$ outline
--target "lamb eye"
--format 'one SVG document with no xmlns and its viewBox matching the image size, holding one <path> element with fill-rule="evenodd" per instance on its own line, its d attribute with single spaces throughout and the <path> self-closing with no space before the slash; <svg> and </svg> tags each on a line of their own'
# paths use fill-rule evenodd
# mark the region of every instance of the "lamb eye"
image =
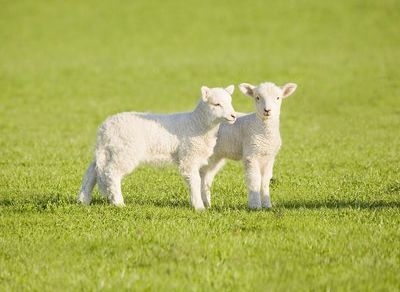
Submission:
<svg viewBox="0 0 400 292">
<path fill-rule="evenodd" d="M 219 103 L 213 105 L 216 106 L 220 107 L 222 105 Z"/>
<path fill-rule="evenodd" d="M 281 97 L 277 97 L 277 100 L 281 99 L 279 98 Z"/>
<path fill-rule="evenodd" d="M 260 99 L 259 95 L 258 97 L 257 95 L 256 100 L 259 101 Z"/>
</svg>

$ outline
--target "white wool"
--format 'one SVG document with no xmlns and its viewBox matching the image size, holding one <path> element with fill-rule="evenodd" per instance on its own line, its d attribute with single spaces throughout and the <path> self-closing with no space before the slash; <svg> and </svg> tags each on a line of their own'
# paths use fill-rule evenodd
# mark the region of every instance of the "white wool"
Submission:
<svg viewBox="0 0 400 292">
<path fill-rule="evenodd" d="M 209 162 L 206 166 L 201 169 L 202 185 L 202 198 L 205 206 L 209 207 L 211 204 L 211 198 L 210 189 L 214 178 L 216 174 L 224 165 L 225 159 L 242 160 L 245 170 L 245 174 L 248 191 L 248 203 L 250 208 L 271 208 L 271 204 L 269 186 L 272 175 L 275 157 L 278 153 L 281 145 L 281 139 L 279 127 L 279 122 L 280 110 L 282 99 L 292 94 L 296 90 L 297 84 L 289 83 L 282 87 L 279 87 L 272 83 L 267 82 L 261 84 L 257 87 L 249 84 L 244 83 L 239 86 L 241 91 L 254 99 L 256 112 L 249 114 L 239 114 L 236 122 L 231 125 L 221 125 L 218 135 L 217 143 L 214 150 L 214 154 L 210 157 Z"/>
<path fill-rule="evenodd" d="M 107 196 L 112 204 L 120 206 L 125 205 L 121 191 L 121 181 L 124 176 L 130 173 L 140 164 L 149 163 L 171 162 L 177 164 L 182 175 L 189 186 L 192 206 L 196 209 L 203 209 L 204 207 L 201 197 L 201 189 L 200 168 L 206 165 L 216 143 L 218 129 L 222 121 L 234 122 L 237 118 L 231 103 L 231 95 L 234 89 L 232 85 L 226 88 L 212 88 L 202 87 L 202 98 L 193 112 L 170 114 L 166 115 L 131 112 L 120 113 L 110 117 L 99 127 L 94 161 L 89 167 L 84 178 L 78 200 L 85 204 L 89 204 L 91 200 L 91 193 L 96 182 L 103 194 Z"/>
</svg>

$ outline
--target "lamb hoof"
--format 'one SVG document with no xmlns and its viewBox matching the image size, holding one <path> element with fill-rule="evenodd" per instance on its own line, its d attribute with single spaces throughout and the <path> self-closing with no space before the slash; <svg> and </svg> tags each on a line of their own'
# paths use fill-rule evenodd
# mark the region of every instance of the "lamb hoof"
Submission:
<svg viewBox="0 0 400 292">
<path fill-rule="evenodd" d="M 203 206 L 198 206 L 200 207 L 196 207 L 194 208 L 196 212 L 200 212 L 205 211 L 205 207 Z"/>
<path fill-rule="evenodd" d="M 272 207 L 271 201 L 269 200 L 262 202 L 262 207 L 266 209 L 271 209 Z"/>
<path fill-rule="evenodd" d="M 113 206 L 120 208 L 124 208 L 126 206 L 124 202 L 120 202 L 118 203 L 112 203 Z"/>
<path fill-rule="evenodd" d="M 203 202 L 205 207 L 206 208 L 210 208 L 211 207 L 211 203 L 207 201 Z"/>
<path fill-rule="evenodd" d="M 249 203 L 248 207 L 249 207 L 250 210 L 257 210 L 261 209 L 261 204 L 257 203 Z"/>
<path fill-rule="evenodd" d="M 77 200 L 78 203 L 84 205 L 90 205 L 91 201 L 90 199 L 83 195 L 79 195 L 79 196 Z"/>
</svg>

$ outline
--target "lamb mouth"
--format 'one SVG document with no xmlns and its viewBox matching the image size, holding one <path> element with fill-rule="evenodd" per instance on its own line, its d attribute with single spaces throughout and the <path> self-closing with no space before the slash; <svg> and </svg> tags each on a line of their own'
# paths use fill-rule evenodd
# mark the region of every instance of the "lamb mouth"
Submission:
<svg viewBox="0 0 400 292">
<path fill-rule="evenodd" d="M 229 124 L 233 124 L 236 120 L 237 119 L 231 119 L 225 118 L 225 119 Z"/>
</svg>

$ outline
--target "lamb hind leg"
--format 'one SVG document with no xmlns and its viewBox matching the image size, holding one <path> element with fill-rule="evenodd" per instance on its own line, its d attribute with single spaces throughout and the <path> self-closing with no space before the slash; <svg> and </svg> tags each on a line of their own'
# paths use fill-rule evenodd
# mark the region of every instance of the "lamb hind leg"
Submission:
<svg viewBox="0 0 400 292">
<path fill-rule="evenodd" d="M 97 162 L 93 161 L 88 168 L 84 176 L 80 192 L 78 196 L 78 202 L 83 203 L 81 204 L 89 205 L 91 201 L 92 197 L 91 194 L 96 183 L 96 163 Z"/>
<path fill-rule="evenodd" d="M 122 177 L 121 175 L 117 175 L 111 172 L 105 172 L 101 174 L 98 174 L 98 184 L 102 193 L 107 197 L 110 203 L 114 205 L 119 207 L 123 207 L 125 206 L 124 201 L 121 190 L 121 183 Z"/>
<path fill-rule="evenodd" d="M 110 187 L 110 197 L 109 195 L 110 203 L 112 204 L 119 207 L 124 207 L 125 205 L 124 200 L 122 195 L 121 186 L 121 182 L 122 178 L 120 177 L 114 177 L 110 184 L 109 189 Z"/>
<path fill-rule="evenodd" d="M 246 180 L 248 191 L 248 205 L 250 209 L 260 209 L 261 207 L 260 188 L 261 190 L 261 174 L 259 165 L 257 161 L 253 160 L 246 160 L 244 163 Z"/>
</svg>

